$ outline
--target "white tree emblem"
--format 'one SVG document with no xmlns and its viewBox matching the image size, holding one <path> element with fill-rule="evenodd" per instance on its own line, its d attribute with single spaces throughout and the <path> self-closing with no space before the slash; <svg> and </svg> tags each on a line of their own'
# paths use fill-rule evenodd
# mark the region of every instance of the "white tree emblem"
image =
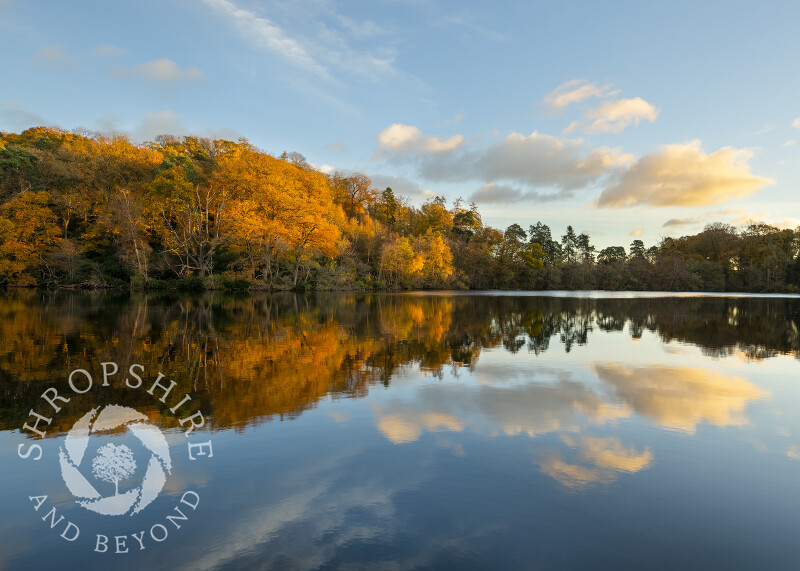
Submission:
<svg viewBox="0 0 800 571">
<path fill-rule="evenodd" d="M 115 485 L 115 496 L 119 495 L 119 481 L 129 478 L 134 472 L 136 468 L 136 464 L 132 450 L 128 446 L 122 445 L 107 444 L 98 449 L 98 455 L 92 460 L 92 472 L 96 477 Z"/>
</svg>

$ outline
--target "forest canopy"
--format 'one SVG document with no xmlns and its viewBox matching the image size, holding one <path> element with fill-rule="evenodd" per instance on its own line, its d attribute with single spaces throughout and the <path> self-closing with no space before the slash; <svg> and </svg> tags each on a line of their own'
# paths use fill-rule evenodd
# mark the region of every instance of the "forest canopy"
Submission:
<svg viewBox="0 0 800 571">
<path fill-rule="evenodd" d="M 321 173 L 296 152 L 273 156 L 241 139 L 237 142 L 190 137 L 159 136 L 153 143 L 133 144 L 125 137 L 38 127 L 17 134 L 0 132 L 0 286 L 86 287 L 368 290 L 399 289 L 570 289 L 794 292 L 800 288 L 800 229 L 782 229 L 756 222 L 739 228 L 716 222 L 694 236 L 666 237 L 648 247 L 641 241 L 596 250 L 589 236 L 568 226 L 560 237 L 541 221 L 516 224 L 500 230 L 484 224 L 477 206 L 436 196 L 417 206 L 388 188 L 379 189 L 362 173 Z"/>
</svg>

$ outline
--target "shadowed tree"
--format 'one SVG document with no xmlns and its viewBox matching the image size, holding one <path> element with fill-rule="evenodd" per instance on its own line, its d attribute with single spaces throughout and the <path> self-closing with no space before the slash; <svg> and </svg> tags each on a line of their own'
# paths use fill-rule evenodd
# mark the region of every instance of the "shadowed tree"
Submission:
<svg viewBox="0 0 800 571">
<path fill-rule="evenodd" d="M 637 239 L 632 242 L 630 246 L 630 257 L 633 258 L 635 257 L 644 258 L 646 253 L 646 249 L 642 240 Z"/>
<path fill-rule="evenodd" d="M 572 226 L 568 225 L 565 233 L 562 237 L 561 244 L 562 242 L 562 249 L 567 263 L 573 263 L 577 261 L 578 245 L 578 238 Z"/>
</svg>

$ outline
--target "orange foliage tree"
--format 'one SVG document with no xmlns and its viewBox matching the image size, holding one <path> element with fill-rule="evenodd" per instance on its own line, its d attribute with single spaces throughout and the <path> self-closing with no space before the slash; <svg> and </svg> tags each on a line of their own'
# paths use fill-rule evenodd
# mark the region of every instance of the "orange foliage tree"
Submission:
<svg viewBox="0 0 800 571">
<path fill-rule="evenodd" d="M 0 283 L 7 283 L 20 286 L 32 285 L 36 283 L 37 273 L 48 269 L 44 254 L 61 240 L 61 231 L 57 223 L 57 219 L 50 206 L 51 199 L 49 193 L 42 191 L 38 192 L 24 191 L 0 207 Z"/>
</svg>

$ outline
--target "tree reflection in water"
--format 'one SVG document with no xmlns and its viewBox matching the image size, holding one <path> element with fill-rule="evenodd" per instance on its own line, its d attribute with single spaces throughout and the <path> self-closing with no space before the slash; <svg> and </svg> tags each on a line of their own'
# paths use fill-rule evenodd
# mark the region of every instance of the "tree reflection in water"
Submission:
<svg viewBox="0 0 800 571">
<path fill-rule="evenodd" d="M 285 294 L 232 296 L 213 293 L 192 295 L 19 291 L 6 292 L 0 299 L 0 392 L 3 429 L 16 429 L 24 423 L 31 405 L 47 386 L 66 386 L 66 376 L 77 367 L 98 367 L 101 361 L 116 361 L 124 371 L 130 363 L 141 363 L 147 371 L 162 371 L 179 384 L 175 390 L 192 394 L 199 407 L 212 412 L 208 420 L 213 428 L 241 427 L 275 418 L 295 417 L 327 395 L 337 398 L 363 397 L 374 383 L 389 386 L 396 374 L 412 366 L 440 377 L 449 369 L 474 368 L 484 350 L 501 347 L 509 352 L 571 351 L 575 346 L 590 343 L 592 330 L 626 332 L 635 340 L 650 330 L 666 343 L 676 341 L 699 346 L 706 355 L 718 358 L 740 352 L 748 359 L 766 359 L 782 353 L 800 357 L 800 301 L 791 298 L 719 297 L 609 299 L 570 297 L 439 295 Z M 758 389 L 743 381 L 676 375 L 676 371 L 642 372 L 614 363 L 596 365 L 596 376 L 613 388 L 619 400 L 614 406 L 630 407 L 666 426 L 689 431 L 701 420 L 725 424 L 735 423 L 745 400 L 758 396 Z M 665 400 L 684 390 L 696 396 L 706 389 L 713 392 L 719 410 L 694 409 L 674 418 Z M 135 406 L 168 426 L 175 418 L 157 409 L 137 391 L 128 391 L 121 384 L 103 389 L 122 405 Z M 87 396 L 69 402 L 50 428 L 50 436 L 67 429 L 84 410 Z M 641 457 L 612 443 L 606 456 Z M 692 378 L 694 384 L 678 387 L 674 378 Z M 599 445 L 577 444 L 580 450 L 598 450 Z M 716 399 L 722 386 L 729 399 Z M 436 423 L 428 416 L 421 425 Z M 631 382 L 646 376 L 648 383 Z"/>
</svg>

